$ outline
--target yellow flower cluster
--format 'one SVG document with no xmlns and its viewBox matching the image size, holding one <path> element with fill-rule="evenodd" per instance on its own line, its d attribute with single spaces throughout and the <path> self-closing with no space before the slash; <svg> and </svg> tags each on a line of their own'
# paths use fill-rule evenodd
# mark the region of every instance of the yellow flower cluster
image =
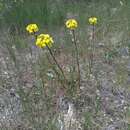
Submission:
<svg viewBox="0 0 130 130">
<path fill-rule="evenodd" d="M 37 36 L 36 37 L 36 45 L 41 48 L 46 47 L 46 46 L 51 47 L 54 42 L 52 37 L 48 34 L 41 34 Z M 65 24 L 67 28 L 71 30 L 75 30 L 78 26 L 78 22 L 74 19 L 68 19 Z M 31 24 L 27 25 L 26 29 L 30 34 L 34 34 L 34 33 L 39 31 L 39 29 L 37 25 L 38 24 Z M 96 25 L 97 23 L 97 18 L 95 17 L 90 17 L 89 19 L 89 23 L 92 25 Z"/>
<path fill-rule="evenodd" d="M 66 21 L 66 27 L 69 29 L 73 30 L 77 28 L 78 26 L 78 24 L 76 20 L 74 19 L 70 19 Z"/>
<path fill-rule="evenodd" d="M 36 40 L 36 46 L 40 47 L 41 48 L 47 47 L 45 46 L 51 47 L 54 42 L 52 38 L 49 34 L 42 34 L 38 35 L 38 36 Z"/>
<path fill-rule="evenodd" d="M 29 24 L 28 26 L 27 24 L 26 30 L 31 34 L 37 32 L 39 29 L 37 25 L 35 24 Z"/>
<path fill-rule="evenodd" d="M 96 25 L 97 23 L 97 18 L 95 17 L 90 17 L 89 19 L 89 23 L 92 25 Z"/>
</svg>

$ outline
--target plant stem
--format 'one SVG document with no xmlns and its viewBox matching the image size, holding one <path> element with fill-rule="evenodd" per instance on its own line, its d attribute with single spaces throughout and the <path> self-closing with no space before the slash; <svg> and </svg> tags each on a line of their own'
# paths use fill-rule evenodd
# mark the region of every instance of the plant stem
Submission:
<svg viewBox="0 0 130 130">
<path fill-rule="evenodd" d="M 53 69 L 57 76 L 58 80 L 63 86 L 65 89 L 65 85 L 63 84 L 61 83 L 63 83 L 61 79 L 60 78 L 60 74 L 59 73 L 53 65 L 53 64 L 50 59 L 48 55 L 46 53 L 46 56 L 49 62 L 52 66 Z"/>
<path fill-rule="evenodd" d="M 35 38 L 36 39 L 37 39 L 37 35 L 34 31 L 33 34 Z"/>
<path fill-rule="evenodd" d="M 90 74 L 92 74 L 92 71 L 94 62 L 94 58 L 95 48 L 94 44 L 95 38 L 95 33 L 94 35 L 95 31 L 95 27 L 96 26 L 92 25 L 92 41 L 91 46 L 90 59 Z"/>
<path fill-rule="evenodd" d="M 71 42 L 74 42 L 76 54 L 76 59 L 78 70 L 78 89 L 80 92 L 80 79 L 81 81 L 80 76 L 80 68 L 79 59 L 79 55 L 78 48 L 76 40 L 75 32 L 76 31 L 72 30 L 72 34 L 73 38 L 74 41 Z"/>
<path fill-rule="evenodd" d="M 63 77 L 66 82 L 67 82 L 67 80 L 63 71 L 63 70 L 60 66 L 55 57 L 53 54 L 52 50 L 50 49 L 48 45 L 46 45 L 47 48 L 49 52 L 55 63 L 61 72 Z"/>
</svg>

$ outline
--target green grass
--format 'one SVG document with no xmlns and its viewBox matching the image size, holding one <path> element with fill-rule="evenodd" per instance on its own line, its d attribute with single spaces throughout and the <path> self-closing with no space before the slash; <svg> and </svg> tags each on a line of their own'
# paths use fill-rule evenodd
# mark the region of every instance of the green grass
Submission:
<svg viewBox="0 0 130 130">
<path fill-rule="evenodd" d="M 27 24 L 32 23 L 36 23 L 40 26 L 47 26 L 52 25 L 56 26 L 61 24 L 63 21 L 65 17 L 64 12 L 64 10 L 61 10 L 63 5 L 62 6 L 61 4 L 59 9 L 59 4 L 56 2 L 53 3 L 53 2 L 46 0 L 36 0 L 38 1 L 32 0 L 28 0 L 23 2 L 9 3 L 3 3 L 7 6 L 11 6 L 11 7 L 7 9 L 5 7 L 3 13 L 3 22 L 10 26 L 13 25 L 17 26 L 20 30 L 24 28 Z"/>
<path fill-rule="evenodd" d="M 70 17 L 76 17 L 80 23 L 80 27 L 81 26 L 87 25 L 87 21 L 88 17 L 93 16 L 93 15 L 98 17 L 100 22 L 101 21 L 107 23 L 105 22 L 111 21 L 114 17 L 114 19 L 118 17 L 120 14 L 120 18 L 127 15 L 130 16 L 129 12 L 129 1 L 124 2 L 124 4 L 127 2 L 127 6 L 120 8 L 120 4 L 119 0 L 112 1 L 112 0 L 109 1 L 105 0 L 89 0 L 92 2 L 82 0 L 78 1 L 70 0 L 72 1 L 68 2 L 65 0 L 38 0 L 21 0 L 16 2 L 12 2 L 15 0 L 8 1 L 10 0 L 0 1 L 1 8 L 0 6 L 1 20 L 1 25 L 4 24 L 4 26 L 10 27 L 13 25 L 17 27 L 18 29 L 23 31 L 26 25 L 30 23 L 36 23 L 42 28 L 46 30 L 45 28 L 50 29 L 54 29 L 58 26 L 63 26 L 66 19 Z M 119 14 L 114 15 L 114 13 L 112 13 L 112 8 L 117 8 Z"/>
</svg>

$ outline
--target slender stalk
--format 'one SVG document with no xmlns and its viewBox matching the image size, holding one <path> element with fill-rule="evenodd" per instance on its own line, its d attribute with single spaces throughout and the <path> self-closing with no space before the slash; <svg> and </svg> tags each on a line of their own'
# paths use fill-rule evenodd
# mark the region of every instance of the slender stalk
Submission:
<svg viewBox="0 0 130 130">
<path fill-rule="evenodd" d="M 66 82 L 67 82 L 67 80 L 64 73 L 63 69 L 61 68 L 54 55 L 53 54 L 52 50 L 50 49 L 48 45 L 46 45 L 47 48 L 49 52 L 55 63 L 61 72 L 63 77 Z"/>
<path fill-rule="evenodd" d="M 59 73 L 53 65 L 53 64 L 50 59 L 48 55 L 46 53 L 46 56 L 49 62 L 52 66 L 53 69 L 57 76 L 58 80 L 63 86 L 65 89 L 65 85 L 63 84 L 61 83 L 63 83 L 61 79 L 60 78 L 60 74 Z"/>
<path fill-rule="evenodd" d="M 94 35 L 95 31 L 95 27 L 96 26 L 92 25 L 92 39 L 91 48 L 90 52 L 91 50 L 90 55 L 90 64 L 89 69 L 90 67 L 89 71 L 90 69 L 90 74 L 92 74 L 92 72 L 94 61 L 95 48 L 94 44 L 95 40 L 95 33 Z"/>
<path fill-rule="evenodd" d="M 92 29 L 92 45 L 93 57 L 93 61 L 94 59 L 95 48 L 94 44 L 95 40 L 95 26 L 93 24 Z"/>
<path fill-rule="evenodd" d="M 35 38 L 36 39 L 37 39 L 37 35 L 34 31 L 33 34 Z"/>
<path fill-rule="evenodd" d="M 81 81 L 80 77 L 81 79 L 80 74 L 80 68 L 79 59 L 79 55 L 77 43 L 76 39 L 75 32 L 76 31 L 72 30 L 72 36 L 74 41 L 71 41 L 74 43 L 75 47 L 76 55 L 76 59 L 78 70 L 78 88 L 80 92 L 80 79 Z"/>
</svg>

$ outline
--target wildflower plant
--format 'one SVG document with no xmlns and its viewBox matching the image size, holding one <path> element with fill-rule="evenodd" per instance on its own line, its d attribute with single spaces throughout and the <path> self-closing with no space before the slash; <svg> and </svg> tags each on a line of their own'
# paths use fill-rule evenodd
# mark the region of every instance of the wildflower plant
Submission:
<svg viewBox="0 0 130 130">
<path fill-rule="evenodd" d="M 44 33 L 38 35 L 35 33 L 39 31 L 39 30 L 38 26 L 35 24 L 29 24 L 26 28 L 26 29 L 29 33 L 30 34 L 34 35 L 36 40 L 36 46 L 43 49 L 46 48 L 47 48 L 47 49 L 55 64 L 57 66 L 61 73 L 64 80 L 64 85 L 63 85 L 64 87 L 66 83 L 68 83 L 67 79 L 62 68 L 56 59 L 54 53 L 52 48 L 51 50 L 51 48 L 54 43 L 54 41 L 52 37 L 48 34 L 44 34 Z M 72 35 L 71 36 L 73 45 L 74 45 L 75 56 L 77 67 L 77 71 L 78 75 L 77 80 L 78 78 L 77 83 L 78 83 L 77 87 L 77 91 L 80 92 L 81 77 L 80 72 L 81 74 L 80 70 L 79 55 L 79 53 L 77 41 L 76 34 L 75 30 L 78 28 L 78 24 L 77 20 L 73 19 L 68 19 L 65 24 L 67 29 L 69 30 Z M 94 39 L 95 35 L 94 37 L 95 26 L 97 23 L 97 19 L 96 17 L 93 17 L 89 18 L 89 24 L 92 25 L 92 37 L 91 52 L 89 67 L 90 73 L 92 73 L 93 62 L 94 52 Z M 49 62 L 51 63 L 50 60 Z"/>
<path fill-rule="evenodd" d="M 97 18 L 95 17 L 90 17 L 88 21 L 89 23 L 92 27 L 92 37 L 91 41 L 90 50 L 89 63 L 89 73 L 92 74 L 93 73 L 92 70 L 94 61 L 95 49 L 95 27 L 97 23 Z"/>
<path fill-rule="evenodd" d="M 79 55 L 77 41 L 75 33 L 75 30 L 78 26 L 78 22 L 74 19 L 70 19 L 68 20 L 67 20 L 65 24 L 66 24 L 66 29 L 67 27 L 70 31 L 72 35 L 72 43 L 74 43 L 74 46 L 76 54 L 76 59 L 78 71 L 78 89 L 77 89 L 79 93 L 80 89 L 80 68 L 79 59 Z"/>
<path fill-rule="evenodd" d="M 66 78 L 63 70 L 56 59 L 53 52 L 51 48 L 53 43 L 54 43 L 53 38 L 48 34 L 42 34 L 44 33 L 37 35 L 34 33 L 37 32 L 39 30 L 37 25 L 35 24 L 29 24 L 26 28 L 27 31 L 31 34 L 33 34 L 36 40 L 36 46 L 43 49 L 44 48 L 46 47 L 49 52 L 49 53 L 56 65 L 59 69 L 62 75 L 64 80 L 63 85 L 63 87 L 65 87 L 65 83 L 67 83 L 67 79 Z M 56 71 L 57 75 L 58 75 L 58 74 Z"/>
</svg>

